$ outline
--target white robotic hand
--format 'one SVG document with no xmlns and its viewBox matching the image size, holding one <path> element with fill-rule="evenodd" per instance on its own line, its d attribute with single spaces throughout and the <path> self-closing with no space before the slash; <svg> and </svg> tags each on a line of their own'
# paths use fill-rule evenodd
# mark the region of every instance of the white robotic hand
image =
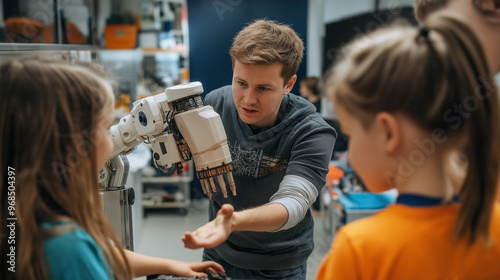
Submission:
<svg viewBox="0 0 500 280">
<path fill-rule="evenodd" d="M 193 157 L 196 167 L 197 175 L 201 182 L 204 192 L 213 200 L 213 192 L 217 191 L 214 181 L 214 176 L 218 179 L 223 195 L 227 197 L 225 176 L 234 197 L 237 193 L 232 175 L 233 166 L 225 132 L 220 117 L 211 106 L 204 105 L 200 95 L 203 91 L 201 83 L 197 82 L 166 88 L 165 93 L 139 100 L 134 103 L 130 114 L 122 118 L 118 124 L 109 129 L 114 143 L 114 149 L 108 163 L 112 163 L 115 157 L 128 154 L 137 146 L 144 141 L 151 144 L 153 152 L 153 161 L 159 170 L 167 170 L 169 166 L 174 165 L 177 171 L 182 173 L 182 164 Z M 100 177 L 100 183 L 104 188 L 113 187 L 110 178 L 115 174 L 122 174 L 126 176 L 128 172 L 116 172 L 114 167 L 107 164 Z M 106 176 L 105 172 L 113 174 Z"/>
</svg>

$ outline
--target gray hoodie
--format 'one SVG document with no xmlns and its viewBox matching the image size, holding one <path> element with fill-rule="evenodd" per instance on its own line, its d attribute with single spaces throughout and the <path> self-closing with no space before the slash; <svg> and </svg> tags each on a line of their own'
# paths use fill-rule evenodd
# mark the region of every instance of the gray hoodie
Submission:
<svg viewBox="0 0 500 280">
<path fill-rule="evenodd" d="M 236 211 L 259 206 L 269 203 L 270 199 L 278 190 L 279 186 L 285 175 L 294 175 L 309 181 L 319 192 L 325 184 L 328 167 L 336 137 L 336 131 L 321 118 L 313 104 L 301 97 L 293 94 L 284 95 L 276 122 L 272 127 L 255 133 L 248 124 L 241 121 L 234 104 L 231 86 L 226 86 L 208 93 L 204 100 L 205 104 L 213 106 L 215 111 L 220 114 L 227 135 L 234 167 L 233 174 L 238 194 L 234 197 L 230 194 L 224 199 L 220 191 L 216 193 L 209 212 L 210 220 L 214 219 L 222 204 L 229 203 L 233 205 Z M 309 209 L 302 220 L 295 226 L 289 229 L 272 232 L 251 232 L 247 231 L 233 232 L 225 242 L 214 249 L 218 255 L 233 266 L 246 269 L 271 270 L 290 269 L 304 264 L 313 249 L 313 218 Z"/>
</svg>

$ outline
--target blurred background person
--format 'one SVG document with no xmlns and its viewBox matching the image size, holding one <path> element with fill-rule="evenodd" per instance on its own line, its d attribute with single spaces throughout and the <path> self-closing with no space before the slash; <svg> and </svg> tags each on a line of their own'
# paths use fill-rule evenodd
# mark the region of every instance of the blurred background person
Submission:
<svg viewBox="0 0 500 280">
<path fill-rule="evenodd" d="M 319 78 L 315 77 L 306 77 L 300 80 L 300 87 L 299 89 L 300 95 L 304 98 L 308 100 L 316 107 L 316 110 L 319 114 L 321 111 L 321 93 L 319 85 Z"/>
</svg>

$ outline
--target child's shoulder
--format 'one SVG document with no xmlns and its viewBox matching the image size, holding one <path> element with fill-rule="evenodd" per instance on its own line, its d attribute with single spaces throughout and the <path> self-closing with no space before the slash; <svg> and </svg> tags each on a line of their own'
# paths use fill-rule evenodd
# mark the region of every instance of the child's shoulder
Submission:
<svg viewBox="0 0 500 280">
<path fill-rule="evenodd" d="M 42 223 L 42 228 L 45 229 L 48 236 L 43 243 L 46 248 L 65 248 L 65 250 L 80 250 L 83 248 L 89 248 L 97 247 L 97 245 L 92 237 L 76 223 L 69 221 L 55 221 L 51 222 L 46 222 Z"/>
<path fill-rule="evenodd" d="M 393 224 L 394 220 L 397 219 L 398 214 L 395 205 L 391 205 L 377 212 L 370 216 L 358 219 L 347 224 L 340 228 L 344 233 L 354 237 L 371 236 L 370 232 L 377 231 L 383 228 L 387 228 L 388 225 Z"/>
<path fill-rule="evenodd" d="M 495 202 L 494 205 L 491 217 L 491 227 L 497 230 L 498 234 L 500 234 L 500 202 Z"/>
<path fill-rule="evenodd" d="M 500 215 L 500 201 L 496 201 L 494 204 L 493 210 L 494 214 L 499 215 Z"/>
<path fill-rule="evenodd" d="M 106 267 L 103 255 L 97 243 L 85 230 L 75 223 L 70 222 L 68 223 L 51 222 L 42 224 L 43 227 L 54 233 L 44 240 L 43 248 L 45 261 L 49 271 L 49 279 L 110 279 Z"/>
<path fill-rule="evenodd" d="M 370 216 L 352 222 L 342 227 L 342 232 L 352 239 L 373 241 L 376 240 L 387 239 L 389 243 L 393 239 L 398 239 L 402 236 L 412 235 L 432 230 L 432 227 L 442 227 L 444 226 L 452 230 L 456 216 L 458 212 L 458 207 L 454 205 L 439 207 L 409 207 L 405 205 L 397 204 L 389 206 Z"/>
</svg>

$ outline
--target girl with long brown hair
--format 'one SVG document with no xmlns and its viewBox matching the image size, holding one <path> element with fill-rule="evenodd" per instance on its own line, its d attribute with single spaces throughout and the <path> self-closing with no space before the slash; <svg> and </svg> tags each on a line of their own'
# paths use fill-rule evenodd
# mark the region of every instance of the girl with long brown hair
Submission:
<svg viewBox="0 0 500 280">
<path fill-rule="evenodd" d="M 52 58 L 31 58 L 22 60 L 13 60 L 0 67 L 0 145 L 1 163 L 0 182 L 1 200 L 0 207 L 2 279 L 129 279 L 150 274 L 165 274 L 187 276 L 207 276 L 203 271 L 222 272 L 222 267 L 214 262 L 190 263 L 144 256 L 122 248 L 104 214 L 97 182 L 98 172 L 102 169 L 112 150 L 112 141 L 108 132 L 113 120 L 113 95 L 110 83 L 104 79 L 97 66 L 79 64 Z"/>
<path fill-rule="evenodd" d="M 497 190 L 500 152 L 500 126 L 498 89 L 491 73 L 481 44 L 469 26 L 455 17 L 435 14 L 426 20 L 425 27 L 416 28 L 409 26 L 387 27 L 350 43 L 345 54 L 328 75 L 327 94 L 334 102 L 342 130 L 349 138 L 348 159 L 370 191 L 377 192 L 397 188 L 399 195 L 396 203 L 371 217 L 350 223 L 338 231 L 331 249 L 318 271 L 317 279 L 500 279 L 500 206 L 495 200 Z"/>
</svg>

